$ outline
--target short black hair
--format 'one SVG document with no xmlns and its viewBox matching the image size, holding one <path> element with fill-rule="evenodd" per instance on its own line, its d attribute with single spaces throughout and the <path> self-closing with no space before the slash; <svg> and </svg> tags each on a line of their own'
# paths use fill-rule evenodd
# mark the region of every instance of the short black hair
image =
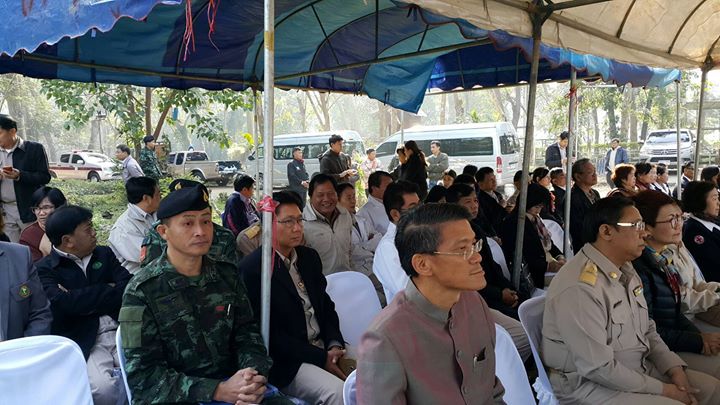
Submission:
<svg viewBox="0 0 720 405">
<path fill-rule="evenodd" d="M 17 130 L 17 122 L 12 116 L 5 114 L 0 114 L 0 128 L 4 130 L 8 130 L 15 129 Z"/>
<path fill-rule="evenodd" d="M 531 177 L 532 182 L 536 183 L 541 179 L 549 175 L 550 170 L 546 167 L 542 166 L 537 168 L 532 172 Z"/>
<path fill-rule="evenodd" d="M 455 204 L 435 204 L 421 206 L 402 217 L 398 224 L 394 242 L 397 249 L 402 269 L 411 277 L 419 276 L 412 265 L 412 259 L 415 254 L 431 254 L 436 251 L 441 243 L 441 226 L 446 223 L 464 220 L 470 222 L 470 214 L 466 208 Z"/>
<path fill-rule="evenodd" d="M 455 183 L 447 189 L 446 198 L 446 203 L 458 203 L 461 198 L 469 196 L 475 194 L 475 189 L 471 186 L 467 184 L 461 183 Z"/>
<path fill-rule="evenodd" d="M 656 174 L 659 176 L 664 175 L 667 170 L 667 168 L 665 164 L 658 164 L 656 167 Z"/>
<path fill-rule="evenodd" d="M 465 166 L 464 165 L 462 172 L 462 174 L 467 174 L 473 176 L 477 173 L 478 169 L 477 166 L 469 164 Z"/>
<path fill-rule="evenodd" d="M 637 177 L 648 174 L 652 169 L 654 166 L 653 164 L 646 162 L 639 162 L 634 164 L 635 170 L 635 176 Z"/>
<path fill-rule="evenodd" d="M 34 191 L 31 197 L 31 207 L 38 207 L 42 200 L 46 198 L 52 203 L 55 208 L 58 208 L 68 203 L 67 202 L 66 198 L 60 189 L 52 187 L 47 186 L 43 186 Z"/>
<path fill-rule="evenodd" d="M 677 201 L 665 193 L 653 190 L 642 190 L 633 196 L 632 199 L 636 207 L 639 211 L 645 223 L 651 226 L 655 226 L 657 222 L 659 210 L 666 205 L 678 205 Z"/>
<path fill-rule="evenodd" d="M 712 183 L 703 181 L 690 181 L 682 192 L 682 205 L 683 211 L 698 214 L 703 213 L 707 205 L 706 200 L 708 193 L 716 189 L 716 185 Z"/>
<path fill-rule="evenodd" d="M 620 142 L 619 138 L 614 138 L 611 140 L 611 144 L 613 142 L 621 143 Z"/>
<path fill-rule="evenodd" d="M 463 173 L 463 174 L 458 175 L 454 180 L 453 184 L 461 183 L 464 184 L 473 185 L 473 187 L 476 183 L 476 182 L 475 178 L 471 175 Z"/>
<path fill-rule="evenodd" d="M 490 167 L 483 167 L 479 169 L 478 170 L 475 175 L 475 178 L 478 183 L 480 183 L 484 181 L 487 175 L 495 173 L 494 172 L 494 170 Z"/>
<path fill-rule="evenodd" d="M 273 200 L 277 203 L 275 210 L 276 215 L 278 212 L 280 207 L 284 205 L 295 205 L 302 212 L 303 208 L 301 203 L 300 196 L 295 192 L 287 190 L 275 192 L 272 195 Z"/>
<path fill-rule="evenodd" d="M 569 138 L 569 132 L 567 131 L 563 131 L 559 136 L 560 140 L 565 140 Z"/>
<path fill-rule="evenodd" d="M 351 189 L 355 190 L 355 188 L 353 184 L 349 183 L 340 183 L 335 187 L 338 198 L 344 190 L 348 188 L 353 188 Z"/>
<path fill-rule="evenodd" d="M 383 179 L 384 175 L 392 180 L 392 176 L 387 172 L 383 171 L 376 171 L 371 173 L 368 179 L 368 192 L 371 193 L 374 188 L 379 188 Z"/>
<path fill-rule="evenodd" d="M 84 223 L 92 220 L 93 215 L 91 211 L 85 208 L 73 205 L 66 205 L 55 210 L 47 219 L 45 227 L 45 232 L 53 246 L 61 246 L 63 236 L 73 234 L 78 226 Z"/>
<path fill-rule="evenodd" d="M 712 181 L 712 178 L 720 174 L 720 168 L 717 166 L 707 166 L 701 170 L 700 176 L 700 180 L 705 181 Z"/>
<path fill-rule="evenodd" d="M 345 140 L 339 135 L 335 134 L 334 134 L 329 137 L 329 145 L 332 145 L 336 143 L 337 142 Z"/>
<path fill-rule="evenodd" d="M 563 168 L 559 167 L 555 167 L 555 168 L 550 169 L 549 176 L 550 174 L 551 181 L 554 180 L 555 180 L 565 173 L 564 172 Z"/>
<path fill-rule="evenodd" d="M 233 182 L 233 186 L 235 191 L 239 192 L 244 189 L 252 187 L 255 183 L 255 179 L 248 175 L 240 175 L 236 176 Z"/>
<path fill-rule="evenodd" d="M 374 148 L 371 148 L 367 149 L 365 153 L 367 154 L 365 155 L 370 155 L 368 154 L 372 153 L 376 151 Z"/>
<path fill-rule="evenodd" d="M 404 203 L 404 195 L 411 194 L 418 194 L 418 186 L 415 184 L 404 180 L 400 180 L 390 184 L 386 189 L 383 199 L 383 203 L 385 210 L 390 222 L 394 222 L 390 213 L 393 209 L 400 211 Z"/>
<path fill-rule="evenodd" d="M 578 159 L 575 163 L 574 162 L 571 168 L 571 179 L 576 182 L 576 175 L 581 174 L 583 169 L 586 164 L 591 163 L 590 159 L 586 158 L 580 158 L 582 159 Z"/>
<path fill-rule="evenodd" d="M 128 146 L 124 144 L 121 144 L 117 146 L 116 149 L 129 155 L 131 154 L 131 150 Z"/>
<path fill-rule="evenodd" d="M 681 170 L 683 171 L 687 169 L 692 166 L 694 171 L 694 166 L 695 162 L 693 161 L 689 161 L 687 162 L 686 162 L 682 165 Z"/>
<path fill-rule="evenodd" d="M 441 148 L 441 142 L 437 140 L 434 140 L 430 142 L 430 146 L 435 145 L 439 148 Z"/>
<path fill-rule="evenodd" d="M 309 196 L 312 196 L 316 187 L 322 184 L 331 183 L 333 189 L 336 189 L 338 184 L 334 177 L 328 174 L 323 173 L 319 173 L 314 175 L 310 181 L 308 189 Z"/>
<path fill-rule="evenodd" d="M 125 186 L 128 202 L 132 204 L 137 204 L 141 202 L 144 195 L 148 195 L 151 199 L 154 195 L 156 188 L 159 188 L 158 183 L 155 179 L 148 177 L 134 177 L 127 180 Z"/>
<path fill-rule="evenodd" d="M 624 209 L 634 205 L 633 201 L 623 196 L 613 196 L 600 199 L 599 201 L 592 205 L 584 219 L 583 226 L 584 241 L 591 243 L 597 241 L 599 230 L 601 225 L 611 225 L 615 226 L 619 221 L 623 214 Z"/>
<path fill-rule="evenodd" d="M 452 169 L 447 169 L 449 170 L 445 170 L 445 173 L 444 171 L 443 176 L 449 176 L 453 178 L 454 180 L 457 176 L 457 175 L 456 171 Z"/>
<path fill-rule="evenodd" d="M 518 182 L 522 180 L 523 176 L 523 171 L 521 170 L 517 170 L 519 171 L 516 171 L 513 177 L 513 182 Z"/>
<path fill-rule="evenodd" d="M 434 185 L 429 191 L 424 201 L 425 204 L 430 203 L 435 203 L 439 202 L 443 199 L 446 199 L 447 191 L 448 189 L 441 185 Z"/>
<path fill-rule="evenodd" d="M 155 137 L 152 135 L 148 135 L 143 138 L 143 143 L 147 144 L 148 143 L 155 141 Z"/>
<path fill-rule="evenodd" d="M 297 146 L 293 148 L 292 152 L 293 154 L 298 151 L 303 151 L 303 148 L 302 148 L 298 146 Z"/>
</svg>

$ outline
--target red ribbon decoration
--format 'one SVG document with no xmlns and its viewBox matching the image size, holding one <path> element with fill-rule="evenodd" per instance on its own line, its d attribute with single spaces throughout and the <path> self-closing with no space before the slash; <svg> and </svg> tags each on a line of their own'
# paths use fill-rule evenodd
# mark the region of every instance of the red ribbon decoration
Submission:
<svg viewBox="0 0 720 405">
<path fill-rule="evenodd" d="M 192 45 L 193 53 L 195 50 L 195 41 L 193 29 L 192 4 L 192 0 L 186 0 L 185 14 L 186 24 L 185 31 L 183 37 L 183 44 L 185 48 L 183 61 L 186 61 L 190 45 Z"/>
<path fill-rule="evenodd" d="M 576 96 L 578 89 L 578 87 L 576 86 L 571 86 L 570 91 L 564 97 L 570 99 Z"/>
<path fill-rule="evenodd" d="M 275 216 L 275 212 L 277 207 L 278 207 L 279 203 L 272 199 L 272 197 L 266 194 L 261 201 L 257 205 L 259 212 L 270 212 L 273 218 L 272 225 L 272 247 L 274 251 L 277 247 L 277 220 Z M 274 270 L 275 258 L 275 252 L 273 251 L 271 255 L 271 264 L 270 269 L 271 275 Z"/>
</svg>

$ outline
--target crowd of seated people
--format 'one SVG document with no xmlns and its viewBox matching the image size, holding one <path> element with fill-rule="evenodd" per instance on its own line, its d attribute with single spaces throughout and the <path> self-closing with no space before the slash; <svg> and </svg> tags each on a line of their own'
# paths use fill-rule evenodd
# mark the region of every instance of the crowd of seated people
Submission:
<svg viewBox="0 0 720 405">
<path fill-rule="evenodd" d="M 343 381 L 355 369 L 357 403 L 501 403 L 506 389 L 495 375 L 495 324 L 508 332 L 529 373 L 533 373 L 529 339 L 519 319 L 518 307 L 532 297 L 545 294 L 541 355 L 559 403 L 720 403 L 720 258 L 720 218 L 716 170 L 703 170 L 703 181 L 688 180 L 681 188 L 682 203 L 657 186 L 662 168 L 646 163 L 615 165 L 611 178 L 617 188 L 601 200 L 595 167 L 588 159 L 577 159 L 568 177 L 561 168 L 538 167 L 530 174 L 514 173 L 517 191 L 527 182 L 525 211 L 520 213 L 519 191 L 509 198 L 498 191 L 495 170 L 467 165 L 459 175 L 449 168 L 427 193 L 417 183 L 423 175 L 408 175 L 425 161 L 416 144 L 407 142 L 404 149 L 413 164 L 400 160 L 400 180 L 381 170 L 368 176 L 367 201 L 358 211 L 355 185 L 318 173 L 309 180 L 307 204 L 291 189 L 272 194 L 273 230 L 269 350 L 260 334 L 262 246 L 244 254 L 237 247 L 242 231 L 259 223 L 261 208 L 253 201 L 255 179 L 239 175 L 222 217 L 224 226 L 213 223 L 209 189 L 191 180 L 174 180 L 165 199 L 155 179 L 133 176 L 124 184 L 129 205 L 110 230 L 109 246 L 98 245 L 90 210 L 69 204 L 60 189 L 40 186 L 31 197 L 36 221 L 23 230 L 19 245 L 0 241 L 0 269 L 9 269 L 7 279 L 0 277 L 0 288 L 15 299 L 1 300 L 0 341 L 51 333 L 75 340 L 85 357 L 94 403 L 122 403 L 126 398 L 115 337 L 119 332 L 129 389 L 135 403 L 343 404 Z M 359 272 L 372 281 L 383 308 L 354 348 L 340 331 L 341 316 L 329 294 L 326 276 L 347 271 Z M 547 220 L 561 224 L 570 185 L 570 236 L 575 257 L 567 260 L 553 240 Z M 524 220 L 521 281 L 517 288 L 499 263 L 514 267 L 518 219 Z"/>
</svg>

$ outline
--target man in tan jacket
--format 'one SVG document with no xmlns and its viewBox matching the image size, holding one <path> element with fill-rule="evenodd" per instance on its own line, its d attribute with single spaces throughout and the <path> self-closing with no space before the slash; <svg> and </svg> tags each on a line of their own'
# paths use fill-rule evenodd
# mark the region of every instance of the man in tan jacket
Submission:
<svg viewBox="0 0 720 405">
<path fill-rule="evenodd" d="M 543 324 L 542 357 L 555 393 L 560 403 L 586 404 L 720 404 L 720 381 L 706 374 L 691 370 L 676 354 L 669 350 L 656 331 L 654 321 L 650 319 L 640 280 L 629 261 L 640 256 L 644 247 L 644 223 L 640 214 L 631 201 L 620 197 L 604 198 L 594 205 L 585 219 L 588 243 L 557 274 L 547 292 Z"/>
</svg>

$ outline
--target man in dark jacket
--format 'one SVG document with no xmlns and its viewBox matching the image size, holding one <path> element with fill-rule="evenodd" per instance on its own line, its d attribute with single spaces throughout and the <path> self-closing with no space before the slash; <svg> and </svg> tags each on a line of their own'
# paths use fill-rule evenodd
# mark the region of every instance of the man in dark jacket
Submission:
<svg viewBox="0 0 720 405">
<path fill-rule="evenodd" d="M 50 182 L 51 177 L 49 172 L 48 161 L 44 147 L 38 143 L 24 140 L 17 135 L 17 123 L 11 116 L 0 113 L 0 199 L 5 218 L 5 233 L 9 238 L 11 242 L 18 243 L 21 231 L 36 219 L 30 207 L 32 194 L 38 188 Z"/>
<path fill-rule="evenodd" d="M 52 252 L 37 263 L 38 273 L 51 304 L 53 315 L 52 333 L 72 339 L 79 345 L 87 361 L 90 385 L 95 404 L 115 404 L 119 400 L 124 400 L 123 381 L 115 371 L 119 364 L 115 340 L 122 295 L 132 275 L 119 262 L 110 248 L 105 246 L 97 246 L 96 234 L 92 224 L 92 213 L 87 209 L 76 206 L 65 206 L 56 210 L 47 220 L 46 233 L 53 246 Z"/>
<path fill-rule="evenodd" d="M 287 166 L 287 174 L 289 185 L 289 189 L 294 192 L 297 193 L 301 201 L 301 209 L 304 208 L 307 198 L 307 192 L 309 185 L 309 176 L 305 167 L 303 157 L 303 149 L 299 147 L 295 147 L 292 153 L 293 159 Z"/>
<path fill-rule="evenodd" d="M 598 192 L 592 188 L 597 182 L 597 174 L 594 166 L 588 159 L 584 158 L 574 163 L 572 167 L 572 176 L 574 184 L 571 190 L 571 202 L 570 231 L 573 249 L 574 252 L 579 252 L 586 242 L 583 230 L 583 220 L 594 203 L 601 199 Z"/>
<path fill-rule="evenodd" d="M 357 170 L 351 168 L 351 157 L 342 152 L 343 146 L 343 138 L 339 135 L 332 135 L 329 139 L 329 149 L 319 157 L 320 165 L 320 173 L 332 175 L 338 183 L 354 183 L 359 180 L 359 176 Z"/>
<path fill-rule="evenodd" d="M 269 375 L 269 382 L 277 386 L 286 394 L 302 398 L 312 404 L 343 405 L 343 380 L 347 377 L 339 367 L 339 361 L 346 355 L 345 346 L 334 304 L 326 292 L 327 283 L 322 271 L 322 264 L 317 251 L 301 245 L 303 237 L 303 218 L 297 198 L 290 192 L 277 192 L 272 197 L 280 204 L 276 207 L 277 231 L 277 244 L 271 282 L 270 353 L 273 363 Z M 256 318 L 261 315 L 260 288 L 262 249 L 260 247 L 239 264 L 245 281 Z"/>
<path fill-rule="evenodd" d="M 247 228 L 256 223 L 260 222 L 260 216 L 252 197 L 254 193 L 254 188 L 255 180 L 246 174 L 235 178 L 233 185 L 235 192 L 232 193 L 226 203 L 224 211 L 222 215 L 222 222 L 224 227 L 232 231 L 235 236 Z"/>
<path fill-rule="evenodd" d="M 496 191 L 497 185 L 496 175 L 491 167 L 481 167 L 475 175 L 479 190 L 477 194 L 481 210 L 485 216 L 491 223 L 493 230 L 493 237 L 499 231 L 501 222 L 507 215 L 505 208 L 506 203 L 504 197 L 500 193 Z"/>
<path fill-rule="evenodd" d="M 569 142 L 569 135 L 567 131 L 563 131 L 560 135 L 558 141 L 554 143 L 547 147 L 545 154 L 545 166 L 550 169 L 564 166 L 567 158 L 567 146 Z"/>
</svg>

